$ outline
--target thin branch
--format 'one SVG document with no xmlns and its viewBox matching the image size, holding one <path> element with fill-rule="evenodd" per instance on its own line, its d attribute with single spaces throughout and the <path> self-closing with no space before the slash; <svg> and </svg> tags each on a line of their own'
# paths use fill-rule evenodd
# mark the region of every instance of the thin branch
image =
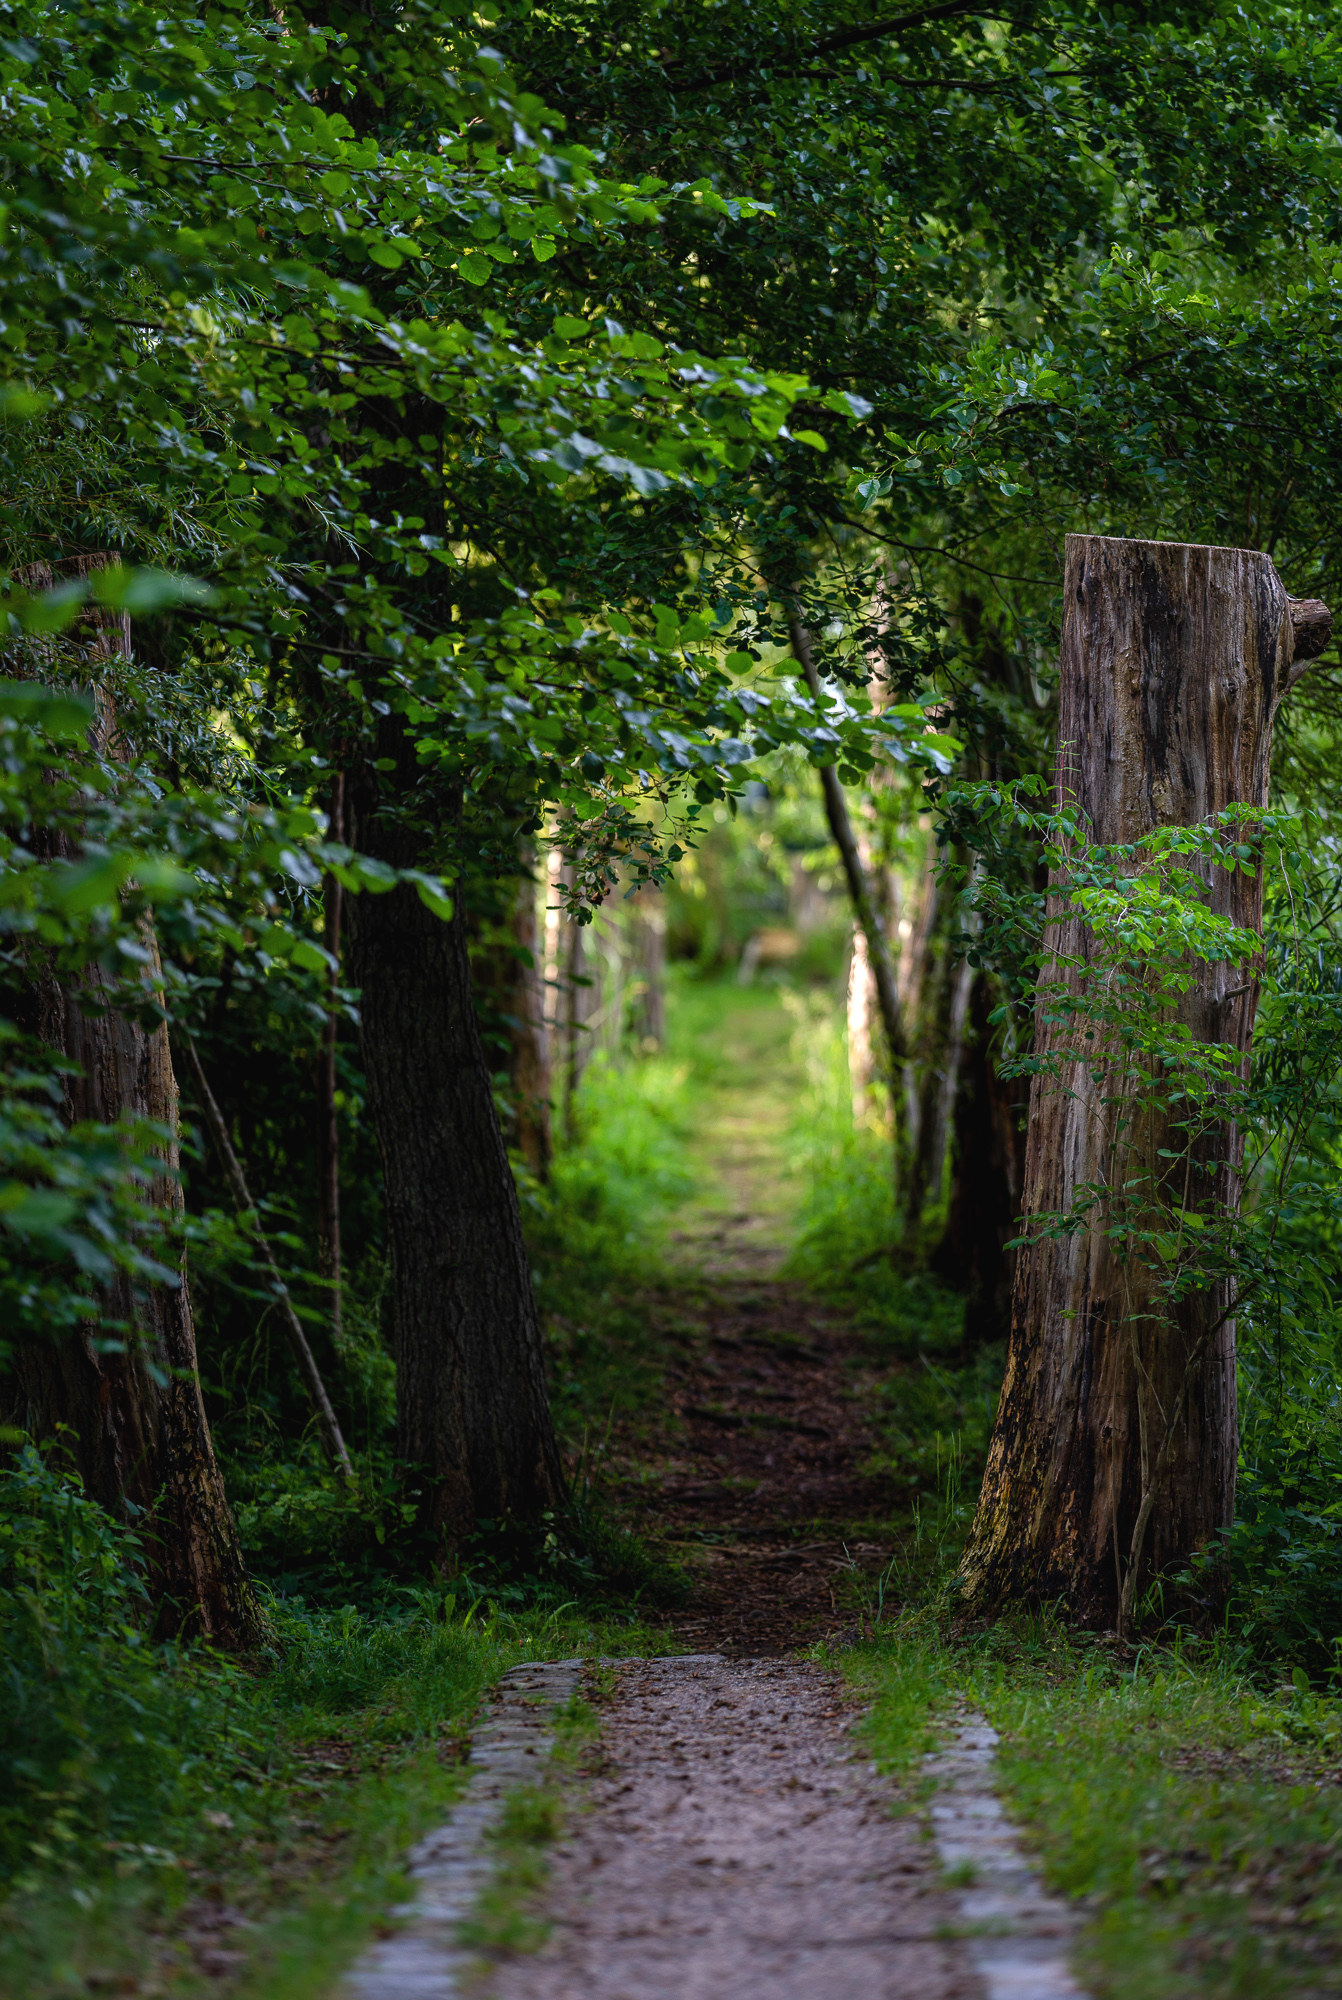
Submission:
<svg viewBox="0 0 1342 2000">
<path fill-rule="evenodd" d="M 258 1214 L 224 1120 L 205 1075 L 193 1038 L 185 1033 L 182 1038 L 208 1128 L 222 1164 L 237 1209 L 244 1219 L 250 1218 L 250 1230 L 268 1268 L 292 1353 L 313 1403 L 324 1448 L 339 1477 L 352 1481 L 354 1470 L 329 1396 L 267 1237 L 260 1226 Z"/>
<path fill-rule="evenodd" d="M 1047 579 L 995 571 L 943 548 L 908 543 L 845 515 L 838 515 L 838 519 L 842 524 L 885 544 L 909 553 L 935 556 L 972 570 L 991 579 L 1055 587 L 1057 579 Z"/>
<path fill-rule="evenodd" d="M 908 29 L 943 21 L 974 17 L 1015 23 L 1015 17 L 981 4 L 981 0 L 942 0 L 939 4 L 872 23 L 843 29 L 812 44 L 808 49 L 785 61 L 773 63 L 759 57 L 725 63 L 677 83 L 674 72 L 664 79 L 669 88 L 681 94 L 752 78 L 764 72 L 772 77 L 791 74 L 824 56 L 886 38 Z"/>
<path fill-rule="evenodd" d="M 884 930 L 879 921 L 847 809 L 847 804 L 835 764 L 822 765 L 820 773 L 828 823 L 841 857 L 855 914 L 866 940 L 893 1069 L 908 1058 L 895 974 Z M 795 599 L 788 598 L 788 624 L 793 649 L 801 665 L 813 700 L 819 708 L 821 694 L 809 634 L 801 622 Z"/>
</svg>

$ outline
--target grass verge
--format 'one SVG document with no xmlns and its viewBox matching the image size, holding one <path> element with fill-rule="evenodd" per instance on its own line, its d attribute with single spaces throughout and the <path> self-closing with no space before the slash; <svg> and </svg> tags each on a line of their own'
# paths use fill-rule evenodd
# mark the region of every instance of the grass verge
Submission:
<svg viewBox="0 0 1342 2000">
<path fill-rule="evenodd" d="M 957 1698 L 982 1711 L 1000 1732 L 998 1786 L 1051 1888 L 1079 1904 L 1086 1917 L 1076 1960 L 1080 1975 L 1097 2000 L 1321 2000 L 1342 1994 L 1342 1702 L 1303 1683 L 1268 1687 L 1246 1659 L 1223 1645 L 1125 1650 L 1070 1634 L 1047 1618 L 1002 1622 L 987 1632 L 948 1635 L 925 1613 L 891 1621 L 840 1660 L 849 1681 L 870 1703 L 864 1737 L 876 1762 L 895 1779 L 906 1804 L 927 1796 L 919 1761 L 943 1736 Z"/>
<path fill-rule="evenodd" d="M 466 1730 L 485 1688 L 519 1659 L 663 1651 L 665 1637 L 635 1624 L 585 1619 L 573 1612 L 495 1617 L 482 1624 L 444 1617 L 427 1601 L 399 1620 L 278 1607 L 282 1651 L 268 1673 L 237 1676 L 246 1722 L 221 1757 L 209 1712 L 201 1712 L 200 1769 L 152 1844 L 87 1835 L 56 1865 L 33 1866 L 8 1897 L 0 1930 L 0 1994 L 7 2000 L 66 2000 L 101 1993 L 185 2000 L 207 1993 L 235 2000 L 316 2000 L 405 1896 L 404 1854 L 443 1815 L 462 1788 Z M 128 1745 L 115 1782 L 133 1786 L 133 1745 Z M 586 1720 L 575 1713 L 564 1732 L 576 1741 Z"/>
<path fill-rule="evenodd" d="M 540 1783 L 517 1788 L 507 1796 L 499 1823 L 488 1836 L 495 1857 L 495 1874 L 459 1934 L 462 1945 L 483 1955 L 507 1955 L 538 1950 L 551 1929 L 540 1908 L 540 1895 L 548 1876 L 548 1850 L 577 1806 L 576 1782 L 581 1772 L 583 1757 L 599 1734 L 599 1717 L 580 1691 L 555 1715 L 553 1747 Z"/>
</svg>

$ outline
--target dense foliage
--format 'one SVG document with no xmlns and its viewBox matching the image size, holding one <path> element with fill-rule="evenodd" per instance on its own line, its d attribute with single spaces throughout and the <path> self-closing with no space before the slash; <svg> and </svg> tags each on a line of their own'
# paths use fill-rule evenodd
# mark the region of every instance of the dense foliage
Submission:
<svg viewBox="0 0 1342 2000">
<path fill-rule="evenodd" d="M 190 1282 L 207 1408 L 250 1564 L 285 1600 L 340 1600 L 382 1617 L 436 1557 L 412 1473 L 397 1457 L 387 1197 L 335 898 L 413 893 L 439 921 L 467 923 L 501 1112 L 516 1104 L 497 963 L 528 955 L 507 928 L 515 887 L 555 850 L 569 917 L 667 883 L 673 954 L 720 973 L 828 869 L 814 767 L 836 765 L 870 862 L 922 944 L 906 1071 L 838 1110 L 821 1205 L 796 1268 L 957 1341 L 963 1258 L 958 1178 L 987 1095 L 1026 1069 L 1047 821 L 1019 803 L 1050 764 L 1062 537 L 1070 528 L 1265 548 L 1294 593 L 1342 602 L 1337 359 L 1342 267 L 1342 40 L 1326 12 L 1060 0 L 915 8 L 493 4 L 151 7 L 138 0 L 4 0 L 0 53 L 0 1369 L 20 1342 L 78 1335 L 111 1354 L 138 1338 L 105 1301 Z M 1212 936 L 1168 846 L 1118 870 L 1094 856 L 1088 915 L 1113 946 L 1110 1015 L 1142 1088 L 1228 1106 L 1247 1135 L 1257 1190 L 1229 1236 L 1118 1215 L 1174 1290 L 1239 1270 L 1243 1457 L 1229 1621 L 1261 1657 L 1335 1666 L 1342 1592 L 1338 1425 L 1338 673 L 1331 657 L 1294 694 L 1277 729 L 1263 998 L 1250 1077 L 1211 1076 L 1168 1032 L 1182 954 L 1252 957 L 1255 944 Z M 44 1813 L 61 1839 L 150 1840 L 154 1823 L 199 1812 L 187 1738 L 245 1744 L 245 1695 L 231 1671 L 156 1642 L 152 1552 L 24 1436 L 24 1410 L 2 1385 L 4 1666 L 15 1707 L 0 1860 L 27 1869 Z M 548 1186 L 517 1165 L 567 1444 L 589 1417 L 571 1304 L 649 1255 L 642 1218 L 683 1181 L 675 1079 L 653 1066 L 621 1086 L 632 1043 L 618 1025 Z M 70 1061 L 43 1032 L 53 984 L 148 1032 L 169 1019 L 183 1100 L 182 1212 L 161 1197 L 178 1134 L 160 1120 L 70 1118 Z M 466 1595 L 636 1595 L 668 1581 L 596 1515 L 545 1524 L 522 1555 L 485 1524 Z M 313 1072 L 330 1035 L 343 1233 L 339 1327 L 322 1253 Z M 283 1289 L 332 1389 L 358 1476 L 342 1482 L 322 1462 L 301 1373 L 277 1333 Z M 1002 1325 L 988 1279 L 965 1324 L 966 1401 L 937 1381 L 925 1430 L 969 1406 L 977 1452 Z M 196 1049 L 251 1188 L 242 1213 L 211 1145 L 187 1050 Z M 835 923 L 786 969 L 839 1013 Z M 132 1825 L 109 1793 L 133 1743 L 145 1766 Z M 885 1117 L 906 1122 L 900 1214 L 887 1172 Z M 823 694 L 808 695 L 788 631 L 799 620 L 813 641 Z M 966 952 L 978 983 L 952 1021 Z"/>
</svg>

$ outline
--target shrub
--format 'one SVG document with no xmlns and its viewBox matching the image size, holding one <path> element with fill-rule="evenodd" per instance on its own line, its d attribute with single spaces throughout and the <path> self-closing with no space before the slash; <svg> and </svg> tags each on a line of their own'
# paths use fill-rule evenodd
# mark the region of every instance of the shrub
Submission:
<svg viewBox="0 0 1342 2000">
<path fill-rule="evenodd" d="M 0 1879 L 68 1861 L 88 1868 L 87 1846 L 152 1842 L 161 1847 L 218 1792 L 215 1771 L 250 1756 L 240 1675 L 203 1649 L 156 1644 L 149 1635 L 144 1549 L 136 1533 L 115 1523 L 54 1456 L 24 1444 L 0 1482 Z"/>
</svg>

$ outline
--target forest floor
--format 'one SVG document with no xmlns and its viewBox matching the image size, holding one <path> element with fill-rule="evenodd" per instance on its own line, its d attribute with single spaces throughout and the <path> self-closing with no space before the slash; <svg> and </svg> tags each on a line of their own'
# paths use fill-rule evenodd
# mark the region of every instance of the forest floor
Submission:
<svg viewBox="0 0 1342 2000">
<path fill-rule="evenodd" d="M 463 1797 L 472 1718 L 500 1675 L 524 1659 L 585 1659 L 588 1690 L 545 1796 L 521 1801 L 501 1854 L 501 1899 L 482 1922 L 503 2000 L 660 2000 L 661 1994 L 775 2000 L 891 1990 L 910 2000 L 977 1993 L 927 1841 L 922 1763 L 967 1704 L 999 1730 L 998 1785 L 1050 1888 L 1076 1906 L 1079 1977 L 1097 2000 L 1342 2000 L 1342 1699 L 1219 1639 L 1174 1630 L 1131 1651 L 1042 1615 L 967 1631 L 935 1595 L 963 1531 L 995 1391 L 995 1358 L 959 1355 L 951 1300 L 882 1266 L 864 1298 L 848 1280 L 865 1253 L 841 1230 L 802 1284 L 795 1253 L 846 1167 L 827 1137 L 805 995 L 688 984 L 675 999 L 669 1068 L 687 1079 L 657 1140 L 683 1192 L 661 1238 L 632 1231 L 623 1265 L 551 1291 L 557 1410 L 596 1519 L 634 1531 L 654 1559 L 603 1585 L 409 1578 L 378 1595 L 274 1600 L 275 1653 L 241 1670 L 207 1658 L 168 1662 L 161 1690 L 194 1717 L 179 1774 L 150 1717 L 125 1763 L 69 1771 L 67 1791 L 154 1781 L 166 1804 L 133 1840 L 82 1833 L 63 1793 L 31 1868 L 0 1910 L 0 2000 L 326 2000 L 408 1891 L 403 1858 Z M 708 1680 L 669 1692 L 637 1662 L 685 1653 L 720 1655 Z M 645 1165 L 627 1168 L 630 1213 L 648 1180 L 648 1118 L 641 1113 Z M 683 1974 L 686 1939 L 699 1954 L 694 1983 Z"/>
<path fill-rule="evenodd" d="M 945 1446 L 933 1423 L 962 1420 L 974 1373 L 940 1342 L 940 1364 L 883 1340 L 832 1284 L 804 1286 L 785 1273 L 804 1203 L 793 1140 L 807 1097 L 797 1018 L 774 993 L 722 991 L 698 1003 L 692 1190 L 672 1220 L 665 1261 L 626 1303 L 644 1375 L 609 1423 L 600 1492 L 619 1517 L 673 1557 L 689 1577 L 689 1600 L 668 1617 L 676 1646 L 723 1657 L 702 1688 L 686 1677 L 624 1667 L 609 1672 L 593 1744 L 557 1807 L 548 1880 L 522 1893 L 479 1990 L 496 2000 L 707 2000 L 730 1992 L 758 2000 L 982 1995 L 947 1882 L 927 1843 L 920 1759 L 939 1742 L 957 1701 L 982 1706 L 1002 1732 L 1000 1787 L 1054 1889 L 1072 1897 L 1080 1926 L 1078 1977 L 1104 2000 L 1317 2000 L 1342 1994 L 1342 1739 L 1329 1704 L 1293 1685 L 1269 1691 L 1232 1652 L 1185 1637 L 1132 1652 L 1037 1617 L 974 1632 L 899 1605 L 952 1550 L 966 1513 L 935 1477 Z"/>
<path fill-rule="evenodd" d="M 638 1295 L 641 1340 L 662 1357 L 661 1395 L 612 1426 L 601 1493 L 622 1519 L 673 1557 L 691 1581 L 688 1602 L 670 1617 L 674 1638 L 692 1659 L 620 1663 L 598 1678 L 599 1736 L 584 1765 L 542 1897 L 533 1900 L 540 1949 L 489 1953 L 478 1986 L 494 2000 L 771 2000 L 984 2000 L 957 1928 L 958 1908 L 917 1817 L 893 1812 L 897 1794 L 853 1754 L 860 1706 L 839 1670 L 816 1656 L 858 1636 L 859 1601 L 890 1561 L 894 1491 L 878 1460 L 874 1363 L 865 1337 L 849 1320 L 782 1273 L 796 1235 L 800 1189 L 786 1144 L 806 1082 L 777 991 L 721 992 L 711 1043 L 696 1050 L 701 1079 L 688 1155 L 693 1188 L 670 1221 L 667 1269 Z"/>
<path fill-rule="evenodd" d="M 879 1406 L 869 1343 L 844 1315 L 780 1273 L 795 1239 L 800 1190 L 785 1144 L 805 1085 L 790 1022 L 776 994 L 729 993 L 700 1062 L 710 1069 L 688 1151 L 694 1191 L 671 1220 L 666 1280 L 643 1293 L 644 1325 L 666 1360 L 656 1423 L 643 1414 L 615 1431 L 607 1476 L 609 1497 L 633 1527 L 661 1543 L 691 1578 L 692 1597 L 673 1623 L 678 1640 L 691 1648 L 757 1657 L 782 1654 L 853 1630 L 861 1580 L 872 1586 L 892 1554 L 890 1519 L 896 1498 L 887 1475 L 873 1468 L 882 1443 L 872 1415 Z"/>
</svg>

